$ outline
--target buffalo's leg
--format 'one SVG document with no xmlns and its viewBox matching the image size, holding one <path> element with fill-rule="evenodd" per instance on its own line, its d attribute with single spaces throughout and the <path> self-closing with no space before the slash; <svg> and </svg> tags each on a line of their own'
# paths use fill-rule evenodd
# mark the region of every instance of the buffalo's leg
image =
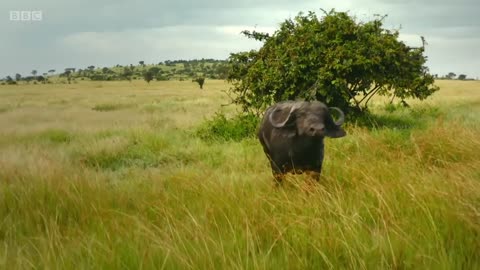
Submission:
<svg viewBox="0 0 480 270">
<path fill-rule="evenodd" d="M 284 179 L 284 174 L 280 172 L 276 172 L 274 171 L 273 173 L 275 184 L 278 186 L 282 184 Z"/>
<path fill-rule="evenodd" d="M 320 181 L 320 178 L 322 169 L 322 165 L 323 161 L 320 161 L 318 165 L 317 163 L 316 169 L 315 167 L 311 172 L 311 177 L 318 182 Z"/>
<path fill-rule="evenodd" d="M 271 163 L 272 173 L 276 184 L 279 185 L 283 182 L 285 173 L 285 171 L 281 169 L 281 167 L 277 165 L 278 164 L 271 159 L 270 161 Z"/>
<path fill-rule="evenodd" d="M 320 176 L 321 174 L 324 157 L 324 146 L 323 139 L 319 145 L 318 146 L 318 150 L 317 148 L 318 154 L 317 161 L 313 170 L 312 174 L 312 178 L 314 178 L 318 183 L 320 180 Z"/>
<path fill-rule="evenodd" d="M 313 179 L 318 182 L 320 181 L 320 175 L 321 175 L 320 171 L 312 171 L 310 175 L 312 179 Z"/>
</svg>

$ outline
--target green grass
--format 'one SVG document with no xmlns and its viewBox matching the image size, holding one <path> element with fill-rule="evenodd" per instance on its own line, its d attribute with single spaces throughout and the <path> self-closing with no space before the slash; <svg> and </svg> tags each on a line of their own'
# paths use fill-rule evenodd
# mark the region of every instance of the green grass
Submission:
<svg viewBox="0 0 480 270">
<path fill-rule="evenodd" d="M 275 188 L 267 160 L 257 140 L 236 131 L 241 121 L 230 122 L 214 114 L 221 109 L 227 118 L 235 109 L 219 105 L 228 102 L 221 91 L 229 86 L 219 81 L 207 81 L 203 92 L 190 82 L 153 82 L 149 84 L 137 82 L 82 82 L 73 86 L 54 85 L 0 86 L 0 108 L 9 108 L 0 114 L 0 269 L 13 269 L 340 269 L 480 269 L 480 110 L 480 83 L 439 81 L 441 88 L 426 104 L 412 103 L 412 109 L 385 107 L 379 99 L 370 118 L 360 122 L 346 124 L 348 136 L 341 139 L 327 139 L 325 163 L 320 183 L 314 184 L 306 175 L 288 176 L 284 186 Z M 99 104 L 133 104 L 125 108 L 103 111 L 91 110 Z"/>
</svg>

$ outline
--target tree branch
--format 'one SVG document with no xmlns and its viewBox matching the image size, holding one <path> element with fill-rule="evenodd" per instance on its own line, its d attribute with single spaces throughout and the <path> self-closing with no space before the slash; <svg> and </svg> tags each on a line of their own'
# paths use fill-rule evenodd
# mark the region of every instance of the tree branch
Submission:
<svg viewBox="0 0 480 270">
<path fill-rule="evenodd" d="M 392 96 L 392 99 L 390 100 L 390 104 L 392 104 L 394 99 L 396 96 L 395 91 Z"/>
<path fill-rule="evenodd" d="M 360 100 L 360 104 L 361 103 L 366 99 L 375 91 L 379 88 L 379 85 L 377 84 L 375 84 L 375 87 L 371 89 L 367 92 L 364 92 L 367 94 Z"/>
<path fill-rule="evenodd" d="M 381 89 L 381 85 L 376 85 L 376 86 L 369 94 L 369 96 L 365 103 L 365 107 L 368 107 L 368 103 L 373 96 Z"/>
<path fill-rule="evenodd" d="M 354 101 L 357 108 L 361 111 L 360 102 L 359 103 L 353 94 L 353 91 L 352 90 L 356 89 L 360 81 L 358 81 L 350 88 L 346 87 L 347 92 L 350 97 Z"/>
</svg>

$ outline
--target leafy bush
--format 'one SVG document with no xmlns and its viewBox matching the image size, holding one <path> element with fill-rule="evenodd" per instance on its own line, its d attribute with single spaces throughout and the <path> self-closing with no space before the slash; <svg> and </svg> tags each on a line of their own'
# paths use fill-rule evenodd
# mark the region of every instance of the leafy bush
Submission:
<svg viewBox="0 0 480 270">
<path fill-rule="evenodd" d="M 427 59 L 424 53 L 425 40 L 421 36 L 422 46 L 416 48 L 408 46 L 399 39 L 399 31 L 383 29 L 383 16 L 368 22 L 360 22 L 346 13 L 332 11 L 319 18 L 313 11 L 306 14 L 301 13 L 293 19 L 287 19 L 273 35 L 265 33 L 242 31 L 247 37 L 264 43 L 260 49 L 230 54 L 229 63 L 228 80 L 232 85 L 230 93 L 235 103 L 241 105 L 244 111 L 259 113 L 272 104 L 279 101 L 301 99 L 322 101 L 331 106 L 335 106 L 350 114 L 363 115 L 368 109 L 368 104 L 372 97 L 378 94 L 399 100 L 404 103 L 406 98 L 413 98 L 423 100 L 439 89 L 434 83 L 434 79 L 425 64 Z"/>
<path fill-rule="evenodd" d="M 251 137 L 255 136 L 255 132 L 257 128 L 259 122 L 259 118 L 252 114 L 241 115 L 237 115 L 231 118 L 227 118 L 225 114 L 217 112 L 213 118 L 206 121 L 196 132 L 197 136 L 205 140 L 210 141 L 229 141 L 227 140 L 239 141 L 245 138 Z"/>
</svg>

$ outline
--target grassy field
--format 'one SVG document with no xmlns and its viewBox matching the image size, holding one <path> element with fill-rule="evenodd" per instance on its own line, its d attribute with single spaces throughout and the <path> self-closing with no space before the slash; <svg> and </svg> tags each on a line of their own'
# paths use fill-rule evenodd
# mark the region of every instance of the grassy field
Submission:
<svg viewBox="0 0 480 270">
<path fill-rule="evenodd" d="M 194 131 L 220 108 L 232 113 L 233 108 L 219 106 L 228 101 L 222 91 L 228 87 L 223 81 L 207 81 L 203 92 L 192 82 L 88 82 L 75 84 L 0 86 L 0 268 L 6 269 L 345 269 L 480 269 L 480 81 L 438 81 L 441 90 L 424 104 L 414 103 L 410 110 L 382 106 L 382 100 L 376 101 L 374 125 L 347 124 L 345 138 L 326 141 L 326 156 L 321 183 L 314 184 L 305 176 L 290 176 L 284 187 L 274 188 L 268 163 L 256 138 L 219 142 L 200 139 Z"/>
</svg>

